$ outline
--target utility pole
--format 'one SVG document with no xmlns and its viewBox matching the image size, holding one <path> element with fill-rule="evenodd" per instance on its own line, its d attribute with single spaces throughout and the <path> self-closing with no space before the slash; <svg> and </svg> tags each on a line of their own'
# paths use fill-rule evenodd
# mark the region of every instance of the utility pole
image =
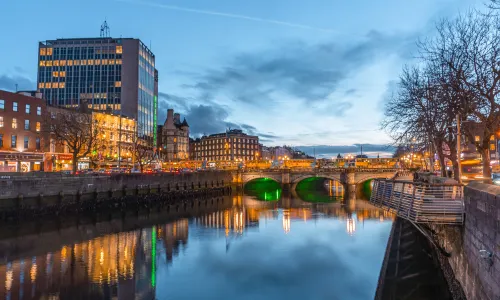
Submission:
<svg viewBox="0 0 500 300">
<path fill-rule="evenodd" d="M 456 145 L 457 150 L 457 154 L 458 174 L 458 182 L 462 184 L 461 173 L 461 133 L 460 122 L 460 118 L 459 114 L 456 115 L 457 129 L 457 147 Z"/>
</svg>

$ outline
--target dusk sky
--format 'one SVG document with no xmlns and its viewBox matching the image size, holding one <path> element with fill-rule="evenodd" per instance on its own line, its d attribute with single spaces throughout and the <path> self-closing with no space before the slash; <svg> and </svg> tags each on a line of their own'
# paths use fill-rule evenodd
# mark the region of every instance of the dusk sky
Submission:
<svg viewBox="0 0 500 300">
<path fill-rule="evenodd" d="M 451 17 L 470 8 L 483 8 L 485 0 L 424 0 L 412 1 L 390 0 L 369 1 L 353 0 L 272 0 L 233 1 L 227 0 L 122 0 L 95 0 L 79 1 L 57 0 L 4 0 L 0 6 L 4 13 L 0 19 L 2 39 L 0 50 L 0 89 L 14 90 L 16 82 L 20 89 L 36 89 L 37 42 L 49 39 L 81 37 L 98 37 L 101 23 L 106 19 L 110 27 L 111 36 L 140 38 L 156 54 L 156 66 L 159 71 L 160 111 L 159 122 L 164 123 L 167 108 L 173 108 L 189 121 L 192 136 L 221 132 L 228 128 L 240 128 L 251 134 L 258 134 L 265 145 L 321 145 L 386 144 L 391 141 L 380 128 L 384 100 L 394 89 L 400 70 L 405 63 L 410 63 L 416 54 L 415 43 L 417 39 L 434 34 L 433 23 L 443 17 Z"/>
</svg>

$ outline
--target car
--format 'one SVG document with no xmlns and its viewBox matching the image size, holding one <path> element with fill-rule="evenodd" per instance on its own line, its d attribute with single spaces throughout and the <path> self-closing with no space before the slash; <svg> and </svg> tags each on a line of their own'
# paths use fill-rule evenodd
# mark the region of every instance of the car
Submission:
<svg viewBox="0 0 500 300">
<path fill-rule="evenodd" d="M 140 174 L 141 173 L 140 169 L 134 168 L 133 167 L 130 171 L 131 174 L 138 174 L 139 173 Z"/>
<path fill-rule="evenodd" d="M 121 169 L 119 168 L 111 168 L 110 171 L 111 174 L 117 174 L 122 173 Z"/>
<path fill-rule="evenodd" d="M 492 176 L 492 180 L 493 184 L 498 185 L 500 185 L 500 173 L 493 173 Z"/>
<path fill-rule="evenodd" d="M 102 168 L 101 168 L 96 172 L 100 174 L 105 174 L 109 173 L 106 169 Z"/>
</svg>

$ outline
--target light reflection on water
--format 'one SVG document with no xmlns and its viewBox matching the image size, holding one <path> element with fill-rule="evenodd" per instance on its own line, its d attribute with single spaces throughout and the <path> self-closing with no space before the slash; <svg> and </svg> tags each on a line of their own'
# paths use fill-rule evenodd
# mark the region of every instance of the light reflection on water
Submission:
<svg viewBox="0 0 500 300">
<path fill-rule="evenodd" d="M 283 195 L 280 200 L 271 202 L 261 201 L 252 196 L 238 195 L 225 198 L 221 203 L 197 211 L 187 212 L 187 216 L 170 222 L 119 233 L 106 234 L 115 231 L 116 221 L 99 224 L 100 235 L 70 244 L 57 244 L 64 231 L 45 234 L 45 240 L 34 239 L 33 248 L 20 253 L 6 255 L 4 262 L 0 266 L 0 281 L 6 282 L 0 288 L 0 295 L 5 299 L 231 299 L 373 299 L 393 217 L 362 200 L 348 200 L 332 203 L 309 203 L 293 197 Z M 72 228 L 66 231 L 78 234 L 82 229 Z"/>
</svg>

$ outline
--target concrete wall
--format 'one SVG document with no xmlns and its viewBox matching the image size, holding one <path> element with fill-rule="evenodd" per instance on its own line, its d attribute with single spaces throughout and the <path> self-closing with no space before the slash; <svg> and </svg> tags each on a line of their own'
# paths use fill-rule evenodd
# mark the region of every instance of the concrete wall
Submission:
<svg viewBox="0 0 500 300">
<path fill-rule="evenodd" d="M 495 300 L 500 299 L 500 187 L 476 182 L 471 182 L 465 189 L 465 204 L 466 220 L 463 228 L 448 226 L 430 226 L 436 233 L 436 237 L 447 251 L 451 252 L 451 256 L 444 260 L 451 267 L 454 277 L 461 285 L 467 299 L 472 300 L 476 299 L 481 300 L 488 299 Z M 480 253 L 482 249 L 492 254 L 491 259 L 482 257 Z"/>
</svg>

